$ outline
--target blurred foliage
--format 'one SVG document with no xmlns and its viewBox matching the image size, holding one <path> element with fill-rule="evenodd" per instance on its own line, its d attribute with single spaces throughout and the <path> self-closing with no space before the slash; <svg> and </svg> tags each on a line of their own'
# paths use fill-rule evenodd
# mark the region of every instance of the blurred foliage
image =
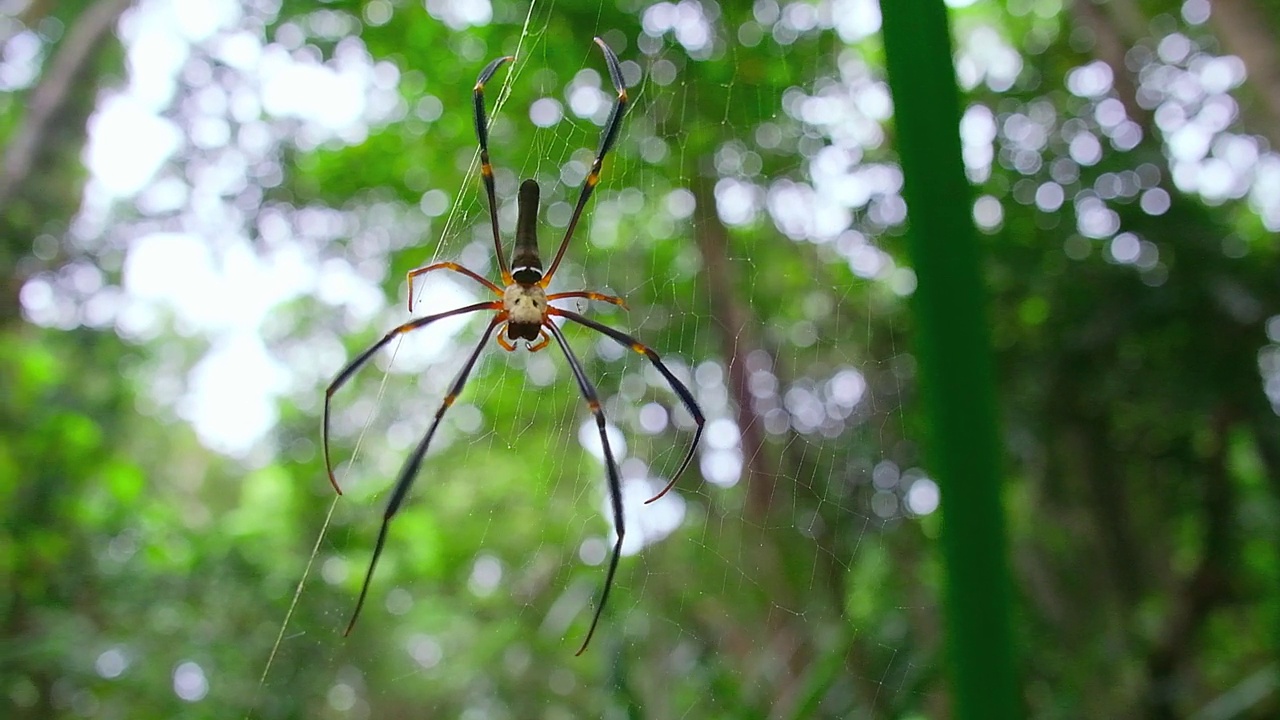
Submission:
<svg viewBox="0 0 1280 720">
<path fill-rule="evenodd" d="M 231 26 L 189 42 L 165 116 L 183 131 L 179 149 L 156 175 L 190 191 L 215 168 L 234 168 L 225 189 L 165 209 L 138 198 L 95 210 L 80 159 L 88 113 L 135 71 L 115 34 L 88 48 L 43 121 L 35 109 L 68 40 L 114 24 L 124 2 L 32 3 L 1 22 L 6 49 L 23 33 L 40 39 L 39 73 L 0 99 L 5 189 L 0 198 L 4 311 L 0 318 L 0 706 L 3 717 L 945 717 L 949 711 L 934 514 L 909 512 L 928 483 L 921 453 L 900 181 L 872 3 L 494 4 L 491 19 L 467 23 L 466 2 L 244 2 Z M 952 11 L 966 116 L 966 159 L 985 247 L 1004 434 L 1022 700 L 1030 717 L 1276 717 L 1279 675 L 1280 299 L 1274 200 L 1274 87 L 1250 77 L 1211 91 L 1199 86 L 1209 59 L 1268 51 L 1241 41 L 1232 13 L 1252 13 L 1252 27 L 1280 28 L 1275 9 L 1251 2 L 1071 2 L 1008 0 Z M 590 309 L 658 350 L 695 383 L 709 418 L 733 430 L 701 451 L 702 476 L 738 451 L 742 481 L 728 488 L 692 473 L 679 486 L 680 529 L 623 561 L 611 603 L 589 652 L 574 658 L 604 571 L 593 556 L 605 539 L 603 470 L 577 439 L 587 414 L 560 359 L 488 349 L 395 524 L 358 628 L 343 639 L 389 484 L 480 329 L 474 321 L 427 366 L 382 358 L 335 396 L 335 449 L 345 496 L 333 507 L 317 439 L 323 389 L 340 365 L 405 318 L 405 272 L 438 256 L 492 275 L 492 244 L 474 163 L 471 85 L 487 59 L 518 54 L 490 87 L 491 146 L 506 229 L 518 179 L 535 176 L 543 188 L 542 249 L 549 254 L 596 145 L 600 117 L 575 114 L 573 89 L 599 87 L 604 68 L 592 35 L 619 52 L 635 103 L 560 279 L 626 296 L 631 310 Z M 182 398 L 214 337 L 163 311 L 155 334 L 95 309 L 94 298 L 127 290 L 126 260 L 144 235 L 195 232 L 221 261 L 229 235 L 243 235 L 261 257 L 296 250 L 319 281 L 275 307 L 259 331 L 287 371 L 271 436 L 235 458 L 204 449 Z M 569 334 L 627 444 L 627 474 L 671 473 L 691 433 L 674 397 L 640 359 L 575 330 Z M 297 63 L 370 67 L 363 125 L 345 135 L 258 105 L 208 100 L 260 91 L 251 69 L 225 61 L 226 41 L 240 31 Z M 1226 108 L 1197 158 L 1171 140 L 1178 129 Z M 196 143 L 208 107 L 223 107 L 228 140 Z M 557 99 L 564 118 L 535 128 L 529 110 L 539 98 Z M 655 434 L 639 422 L 646 403 L 664 405 L 674 421 Z M 1218 159 L 1244 178 L 1238 188 L 1214 194 Z M 124 10 L 124 37 L 165 2 Z M 28 169 L 10 161 L 21 139 L 40 138 Z M 1098 92 L 1078 91 L 1083 69 L 1112 76 Z M 1254 162 L 1230 165 L 1236 137 L 1254 143 Z M 385 307 L 363 307 L 359 281 L 378 285 Z"/>
</svg>

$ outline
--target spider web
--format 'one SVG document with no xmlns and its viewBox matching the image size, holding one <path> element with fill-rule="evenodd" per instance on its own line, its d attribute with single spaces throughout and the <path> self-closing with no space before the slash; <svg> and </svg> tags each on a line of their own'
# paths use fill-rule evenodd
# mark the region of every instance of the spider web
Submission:
<svg viewBox="0 0 1280 720">
<path fill-rule="evenodd" d="M 642 503 L 666 483 L 692 437 L 693 421 L 652 367 L 608 339 L 581 332 L 572 340 L 600 391 L 621 473 L 628 531 L 622 568 L 592 653 L 606 664 L 641 663 L 629 680 L 658 716 L 715 716 L 749 701 L 805 713 L 895 712 L 916 702 L 907 687 L 928 669 L 913 653 L 900 657 L 911 625 L 932 622 L 930 601 L 893 584 L 883 537 L 929 506 L 932 483 L 917 469 L 896 408 L 911 363 L 892 343 L 878 359 L 873 305 L 909 293 L 911 277 L 867 236 L 895 225 L 893 166 L 868 161 L 862 184 L 870 189 L 868 220 L 854 224 L 836 196 L 851 155 L 879 149 L 874 112 L 852 136 L 808 106 L 856 102 L 886 92 L 864 64 L 841 84 L 816 81 L 772 107 L 733 77 L 710 96 L 723 107 L 713 133 L 725 138 L 714 153 L 716 216 L 698 215 L 696 166 L 680 138 L 695 106 L 708 102 L 698 85 L 673 73 L 678 52 L 699 55 L 698 22 L 683 5 L 651 8 L 642 38 L 597 29 L 620 52 L 633 103 L 618 142 L 552 290 L 590 288 L 629 299 L 632 312 L 578 302 L 576 309 L 632 333 L 658 350 L 695 394 L 708 419 L 695 469 L 675 491 L 650 506 Z M 568 658 L 595 603 L 612 539 L 600 518 L 612 525 L 598 436 L 555 347 L 538 354 L 486 350 L 467 388 L 442 425 L 411 503 L 393 524 L 391 533 L 432 537 L 412 516 L 462 484 L 471 532 L 458 551 L 474 553 L 465 583 L 476 604 L 502 607 L 535 642 L 507 635 L 501 658 L 512 677 L 545 679 L 548 711 L 592 686 Z M 526 17 L 515 65 L 491 85 L 492 148 L 505 253 L 514 223 L 514 188 L 521 177 L 543 181 L 542 250 L 546 259 L 556 249 L 612 101 L 601 58 L 585 41 L 567 88 L 541 82 L 540 69 L 558 65 L 541 40 L 552 10 L 534 5 Z M 358 500 L 343 532 L 353 533 L 347 557 L 330 556 L 325 579 L 346 586 L 362 573 L 379 498 L 412 448 L 485 323 L 475 319 L 397 341 L 383 370 L 346 398 L 375 397 L 373 412 L 357 399 L 351 417 L 368 417 L 359 438 L 380 438 L 378 451 L 360 444 L 342 482 Z M 436 633 L 413 630 L 381 659 L 400 672 L 360 674 L 338 684 L 376 707 L 378 695 L 411 678 L 446 678 L 450 622 L 465 622 L 471 635 L 501 620 L 485 613 L 435 621 Z M 452 258 L 492 278 L 492 246 L 471 145 L 472 171 L 452 202 L 439 237 L 419 264 Z M 403 543 L 391 542 L 365 612 L 412 617 L 440 591 L 436 582 L 416 580 Z M 418 288 L 418 313 L 485 299 L 484 291 L 463 278 L 439 272 Z M 790 141 L 809 159 L 764 179 L 759 147 Z M 662 701 L 645 691 L 673 668 L 709 673 Z M 517 508 L 553 528 L 513 547 L 504 530 Z M 778 255 L 797 254 L 827 270 L 818 284 L 798 280 Z M 734 127 L 732 102 L 755 102 L 760 127 Z M 736 700 L 705 692 L 718 673 L 742 683 Z M 802 77 L 826 71 L 835 48 L 828 43 L 824 60 L 791 71 Z M 644 272 L 646 253 L 670 254 L 662 273 Z M 715 241 L 694 241 L 718 224 L 728 240 L 714 257 Z M 704 281 L 712 262 L 727 276 L 719 287 Z M 776 245 L 767 258 L 751 249 L 757 237 Z M 334 663 L 363 661 L 327 646 Z M 761 312 L 770 300 L 792 302 L 783 312 Z M 885 590 L 902 598 L 885 609 Z"/>
<path fill-rule="evenodd" d="M 56 641 L 18 654 L 18 665 L 68 650 L 57 670 L 13 682 L 13 700 L 87 714 L 130 715 L 128 703 L 217 716 L 916 717 L 943 712 L 934 539 L 938 488 L 920 469 L 907 403 L 915 367 L 900 343 L 915 275 L 901 263 L 902 181 L 884 134 L 890 107 L 874 40 L 879 20 L 874 0 L 755 1 L 748 10 L 702 2 L 495 5 L 457 0 L 343 2 L 137 0 L 119 23 L 129 81 L 100 92 L 84 155 L 91 178 L 71 227 L 34 237 L 20 298 L 25 319 L 54 341 L 24 372 L 45 376 L 58 348 L 106 330 L 139 349 L 119 353 L 120 378 L 89 378 L 92 392 L 135 401 L 140 418 L 124 417 L 122 457 L 66 502 L 77 532 L 34 547 L 37 570 L 61 546 L 84 550 L 58 582 L 87 600 L 62 609 L 52 594 L 32 632 Z M 496 268 L 469 107 L 471 79 L 493 56 L 516 54 L 489 87 L 503 241 L 511 240 L 518 180 L 535 176 L 544 194 L 539 220 L 543 254 L 554 252 L 612 102 L 595 34 L 618 51 L 634 104 L 552 290 L 587 288 L 626 297 L 631 310 L 578 302 L 575 308 L 654 347 L 694 392 L 709 422 L 694 468 L 661 502 L 642 504 L 673 472 L 693 435 L 690 416 L 644 358 L 576 325 L 565 329 L 602 399 L 623 480 L 629 540 L 607 612 L 587 654 L 573 658 L 597 600 L 613 532 L 596 432 L 559 350 L 502 352 L 491 341 L 446 419 L 392 532 L 359 626 L 343 638 L 390 486 L 477 341 L 483 318 L 447 320 L 397 340 L 334 397 L 334 455 L 344 496 L 336 499 L 323 478 L 316 431 L 325 387 L 348 359 L 408 318 L 485 298 L 476 283 L 444 272 L 423 279 L 407 312 L 404 272 L 435 260 L 455 260 L 491 278 Z M 1124 204 L 1156 218 L 1172 208 L 1156 165 L 1112 172 L 1105 155 L 1134 149 L 1146 130 L 1129 118 L 1103 58 L 1066 71 L 1064 114 L 1031 57 L 1077 46 L 1051 4 L 1011 3 L 1001 10 L 957 0 L 957 78 L 975 97 L 960 124 L 969 179 L 986 186 L 973 220 L 994 235 L 1019 206 L 1036 208 L 1036 228 L 1075 223 L 1062 248 L 1068 259 L 1127 267 L 1154 288 L 1170 278 L 1165 246 L 1125 230 Z M 1246 68 L 1203 31 L 1209 3 L 1187 0 L 1178 19 L 1162 13 L 1127 62 L 1143 63 L 1138 92 L 1181 127 L 1163 139 L 1174 186 L 1215 205 L 1246 194 L 1255 220 L 1276 227 L 1275 152 L 1231 126 Z M 8 90 L 30 90 L 66 29 L 52 17 L 30 29 L 25 11 L 10 22 L 0 73 Z M 71 455 L 99 421 L 74 410 L 67 428 Z M 89 343 L 71 367 L 114 367 Z M 1236 259 L 1249 249 L 1232 234 L 1222 253 Z M 1278 363 L 1263 351 L 1259 369 L 1274 382 Z M 1043 320 L 1044 306 L 1026 304 L 1018 318 Z M 46 328 L 86 331 L 67 341 Z M 1280 320 L 1265 325 L 1274 351 Z"/>
<path fill-rule="evenodd" d="M 262 652 L 250 715 L 270 718 L 297 704 L 330 713 L 380 717 L 411 703 L 416 715 L 605 716 L 629 709 L 657 717 L 902 715 L 919 709 L 938 649 L 930 586 L 890 562 L 929 553 L 933 484 L 922 472 L 899 409 L 913 369 L 895 337 L 913 276 L 893 260 L 903 215 L 895 166 L 884 147 L 887 93 L 879 71 L 847 44 L 875 32 L 874 17 L 847 33 L 826 19 L 765 1 L 733 26 L 703 5 L 660 3 L 637 11 L 639 31 L 612 28 L 602 4 L 593 30 L 619 54 L 632 101 L 622 131 L 551 290 L 589 289 L 627 298 L 629 312 L 601 303 L 570 305 L 654 348 L 694 393 L 708 421 L 692 470 L 660 501 L 642 504 L 669 480 L 692 439 L 693 419 L 642 356 L 580 327 L 565 330 L 600 394 L 621 473 L 628 535 L 613 592 L 590 650 L 574 659 L 598 597 L 613 536 L 598 435 L 559 350 L 505 352 L 489 340 L 465 390 L 448 412 L 408 501 L 394 521 L 360 623 L 342 639 L 390 487 L 486 324 L 480 317 L 452 319 L 398 339 L 333 398 L 334 459 L 343 498 L 330 498 L 319 475 L 305 502 L 318 536 L 298 545 L 296 564 L 262 581 L 287 612 L 255 624 L 250 642 Z M 451 259 L 489 278 L 497 275 L 466 91 L 443 98 L 431 71 L 404 66 L 391 73 L 356 42 L 336 39 L 323 54 L 357 56 L 371 68 L 370 108 L 410 102 L 408 112 L 376 111 L 362 132 L 318 131 L 307 121 L 274 128 L 300 150 L 340 164 L 345 149 L 402 126 L 406 142 L 436 142 L 424 128 L 452 117 L 459 126 L 448 181 L 406 177 L 417 204 L 376 192 L 295 208 L 269 203 L 253 217 L 264 246 L 286 225 L 319 265 L 316 288 L 295 298 L 334 308 L 336 320 L 319 320 L 294 308 L 287 316 L 314 329 L 277 331 L 269 345 L 291 370 L 288 394 L 310 418 L 319 416 L 323 388 L 352 354 L 406 320 L 404 270 Z M 515 190 L 521 178 L 535 177 L 542 188 L 540 244 L 545 262 L 555 253 L 613 100 L 602 56 L 586 34 L 565 58 L 556 3 L 495 7 L 492 22 L 511 34 L 472 35 L 467 3 L 427 2 L 431 18 L 453 28 L 448 41 L 468 82 L 487 60 L 509 52 L 518 58 L 489 84 L 490 141 L 505 253 L 515 225 Z M 439 271 L 416 285 L 414 316 L 488 299 L 482 287 L 459 275 Z M 293 52 L 306 56 L 307 38 L 340 38 L 342 24 L 322 9 L 282 28 L 301 35 Z M 314 424 L 303 423 L 292 444 L 318 469 Z M 267 6 L 250 11 L 224 37 L 274 21 Z M 788 78 L 773 91 L 757 87 L 763 62 Z M 390 4 L 373 2 L 363 12 L 370 25 Z"/>
</svg>

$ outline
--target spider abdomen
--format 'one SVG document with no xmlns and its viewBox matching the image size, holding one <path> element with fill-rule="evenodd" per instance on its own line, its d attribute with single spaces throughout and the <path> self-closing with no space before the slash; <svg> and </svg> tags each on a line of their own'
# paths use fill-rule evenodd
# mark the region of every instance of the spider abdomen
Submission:
<svg viewBox="0 0 1280 720">
<path fill-rule="evenodd" d="M 547 296 L 543 288 L 536 284 L 513 283 L 504 290 L 503 307 L 508 316 L 507 336 L 512 340 L 521 339 L 533 341 L 538 339 L 548 306 Z"/>
</svg>

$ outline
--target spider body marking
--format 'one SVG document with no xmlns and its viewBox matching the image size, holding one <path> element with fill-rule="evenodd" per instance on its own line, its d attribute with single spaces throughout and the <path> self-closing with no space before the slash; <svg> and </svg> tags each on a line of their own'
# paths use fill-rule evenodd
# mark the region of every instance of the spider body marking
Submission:
<svg viewBox="0 0 1280 720">
<path fill-rule="evenodd" d="M 539 190 L 536 180 L 525 180 L 519 189 L 517 224 L 510 266 L 503 254 L 493 173 L 489 155 L 483 88 L 502 65 L 515 59 L 509 56 L 493 60 L 481 71 L 473 91 L 475 129 L 480 148 L 481 178 L 488 203 L 495 253 L 502 286 L 457 263 L 440 261 L 408 272 L 409 310 L 413 311 L 413 284 L 416 277 L 440 269 L 464 275 L 487 288 L 497 299 L 420 317 L 399 325 L 353 359 L 337 375 L 325 391 L 322 432 L 323 455 L 331 484 L 341 494 L 333 469 L 329 445 L 330 405 L 333 395 L 380 350 L 396 338 L 444 318 L 484 311 L 494 313 L 435 413 L 425 434 L 406 460 L 389 497 L 369 566 L 352 616 L 344 634 L 351 633 L 364 603 L 392 521 L 407 497 L 442 418 L 457 399 L 491 335 L 507 352 L 516 350 L 516 340 L 525 340 L 529 352 L 538 352 L 554 340 L 560 348 L 597 427 L 604 455 L 609 503 L 616 535 L 602 588 L 586 636 L 576 654 L 581 655 L 589 645 L 610 594 L 619 561 L 625 530 L 620 473 L 606 431 L 607 424 L 597 392 L 554 317 L 586 327 L 644 356 L 664 378 L 697 425 L 688 450 L 669 482 L 646 503 L 654 502 L 669 491 L 692 462 L 706 419 L 689 389 L 667 367 L 656 352 L 628 334 L 572 311 L 554 306 L 554 301 L 576 298 L 605 302 L 626 308 L 623 298 L 587 290 L 551 293 L 545 292 L 562 260 L 587 203 L 599 181 L 602 164 L 617 137 L 628 100 L 617 56 L 599 37 L 594 40 L 603 53 L 616 97 L 592 164 L 550 267 L 544 272 L 537 244 L 536 230 Z"/>
<path fill-rule="evenodd" d="M 506 288 L 503 295 L 503 308 L 508 317 L 507 322 L 507 335 L 510 340 L 524 339 L 532 341 L 538 338 L 549 311 L 548 298 L 546 292 L 538 284 L 529 284 L 513 283 Z"/>
</svg>

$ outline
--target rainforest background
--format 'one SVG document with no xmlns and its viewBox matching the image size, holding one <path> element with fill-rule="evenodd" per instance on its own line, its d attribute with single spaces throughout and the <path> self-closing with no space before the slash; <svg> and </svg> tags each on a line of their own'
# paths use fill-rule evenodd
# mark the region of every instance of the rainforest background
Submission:
<svg viewBox="0 0 1280 720">
<path fill-rule="evenodd" d="M 0 24 L 0 707 L 5 717 L 935 718 L 951 713 L 939 546 L 939 482 L 929 472 L 916 360 L 915 277 L 878 4 L 872 0 L 718 2 L 394 0 L 341 1 L 3 0 Z M 1280 715 L 1280 242 L 1280 7 L 1258 0 L 955 0 L 949 3 L 968 197 L 957 197 L 978 230 L 996 372 L 1019 704 L 1031 718 L 1265 718 Z M 567 332 L 602 394 L 622 468 L 629 533 L 616 588 L 590 650 L 577 658 L 612 537 L 595 428 L 558 351 L 487 350 L 428 456 L 407 508 L 397 517 L 359 626 L 343 638 L 390 486 L 483 328 L 482 319 L 436 324 L 395 344 L 333 398 L 338 500 L 324 473 L 318 430 L 326 385 L 349 359 L 408 317 L 406 271 L 447 259 L 494 277 L 492 237 L 478 175 L 470 92 L 481 68 L 495 56 L 517 56 L 488 86 L 500 221 L 509 244 L 518 181 L 534 176 L 544 191 L 539 233 L 545 257 L 559 241 L 613 99 L 595 35 L 617 51 L 633 104 L 556 284 L 624 295 L 631 308 L 577 306 L 652 345 L 692 388 L 709 420 L 693 469 L 663 501 L 642 504 L 673 472 L 692 437 L 692 419 L 644 358 L 579 328 Z M 415 289 L 417 316 L 485 299 L 476 283 L 430 276 Z"/>
</svg>

